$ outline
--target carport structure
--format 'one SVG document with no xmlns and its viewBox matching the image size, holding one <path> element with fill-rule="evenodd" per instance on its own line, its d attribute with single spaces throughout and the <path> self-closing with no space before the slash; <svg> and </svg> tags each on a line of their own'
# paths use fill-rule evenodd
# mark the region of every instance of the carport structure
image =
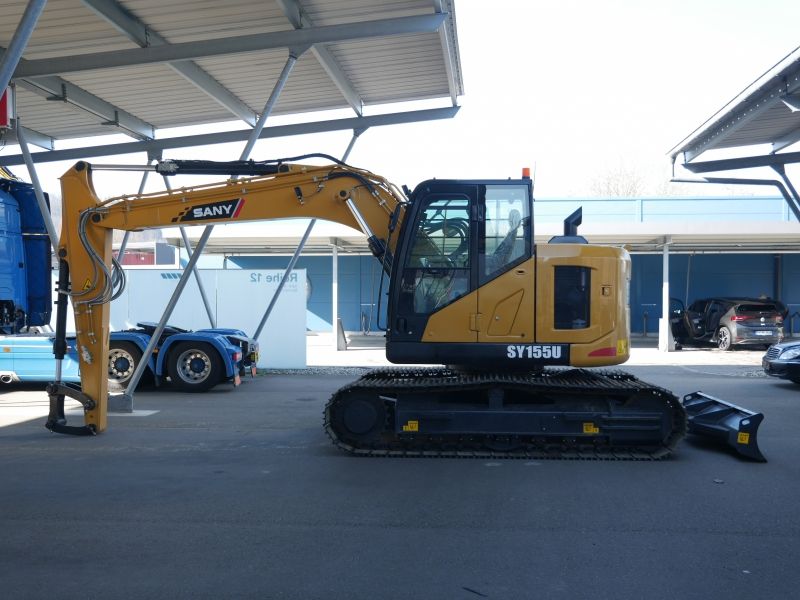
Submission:
<svg viewBox="0 0 800 600">
<path fill-rule="evenodd" d="M 755 81 L 670 151 L 674 176 L 673 181 L 764 186 L 776 188 L 786 201 L 795 220 L 800 222 L 800 196 L 790 177 L 793 166 L 800 162 L 800 152 L 787 151 L 800 141 L 800 48 L 797 48 Z M 668 323 L 669 290 L 667 281 L 668 261 L 668 245 L 664 246 L 664 282 L 662 323 Z M 690 173 L 701 177 L 685 177 L 676 174 L 676 166 Z M 660 334 L 660 348 L 666 345 L 665 336 Z M 765 167 L 773 171 L 766 176 L 762 173 Z M 745 238 L 740 243 L 746 245 L 752 241 Z M 780 239 L 782 233 L 775 231 L 776 240 Z"/>
<path fill-rule="evenodd" d="M 248 130 L 206 137 L 159 139 L 158 131 L 169 127 L 238 120 L 253 128 L 264 114 L 263 105 L 277 81 L 286 80 L 269 113 L 274 115 L 343 108 L 352 109 L 356 120 L 309 123 L 290 129 L 264 133 L 264 137 L 341 129 L 363 130 L 371 126 L 453 116 L 462 85 L 453 7 L 451 0 L 414 0 L 394 2 L 295 0 L 230 0 L 222 3 L 193 0 L 58 0 L 6 1 L 2 7 L 5 18 L 0 28 L 0 41 L 6 49 L 0 70 L 0 85 L 13 82 L 19 127 L 5 135 L 10 143 L 20 131 L 28 142 L 51 151 L 35 159 L 41 162 L 141 151 L 154 152 L 168 148 L 248 139 Z M 447 98 L 451 108 L 419 113 L 366 115 L 369 106 L 427 98 Z M 104 135 L 120 132 L 144 143 L 85 147 L 67 153 L 56 148 L 60 139 Z M 2 165 L 23 164 L 22 155 L 3 156 Z"/>
<path fill-rule="evenodd" d="M 344 160 L 361 134 L 371 127 L 454 117 L 463 90 L 453 2 L 449 0 L 410 0 L 375 2 L 364 0 L 232 0 L 220 3 L 200 0 L 30 0 L 26 3 L 8 0 L 1 3 L 5 18 L 0 27 L 0 90 L 9 86 L 11 120 L 3 130 L 3 141 L 19 144 L 21 152 L 0 157 L 0 165 L 27 165 L 43 212 L 47 211 L 36 173 L 37 163 L 141 152 L 149 163 L 160 158 L 164 149 L 240 141 L 245 142 L 240 158 L 245 161 L 259 138 L 345 130 L 353 132 Z M 353 117 L 265 128 L 269 116 L 284 115 L 349 108 Z M 227 132 L 166 138 L 158 135 L 165 128 L 229 121 L 243 122 Z M 121 132 L 132 141 L 62 150 L 60 140 Z M 164 326 L 211 233 L 209 226 L 201 238 L 159 326 Z M 439 100 L 429 109 L 376 113 L 369 108 L 419 100 Z M 150 347 L 130 385 L 134 389 L 148 360 Z M 58 237 L 51 223 L 48 231 L 55 247 Z M 29 144 L 46 151 L 30 153 Z"/>
</svg>

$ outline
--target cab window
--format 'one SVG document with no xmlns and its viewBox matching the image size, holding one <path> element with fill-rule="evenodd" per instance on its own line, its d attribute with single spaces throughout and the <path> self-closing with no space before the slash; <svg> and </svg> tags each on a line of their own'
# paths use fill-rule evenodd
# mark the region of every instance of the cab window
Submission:
<svg viewBox="0 0 800 600">
<path fill-rule="evenodd" d="M 530 256 L 531 222 L 529 211 L 528 187 L 517 185 L 486 185 L 484 204 L 483 234 L 480 241 L 479 266 L 479 282 L 483 284 Z"/>
<path fill-rule="evenodd" d="M 426 201 L 415 229 L 407 265 L 404 270 L 401 291 L 401 305 L 415 314 L 429 314 L 469 292 L 470 266 L 470 226 L 469 197 L 455 195 L 451 196 L 433 196 Z"/>
</svg>

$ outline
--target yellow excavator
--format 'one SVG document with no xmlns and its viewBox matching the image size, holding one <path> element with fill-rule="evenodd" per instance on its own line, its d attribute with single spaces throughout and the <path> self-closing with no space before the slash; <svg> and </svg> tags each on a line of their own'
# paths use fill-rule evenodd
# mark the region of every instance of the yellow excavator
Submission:
<svg viewBox="0 0 800 600">
<path fill-rule="evenodd" d="M 112 256 L 112 231 L 306 217 L 324 219 L 362 230 L 389 280 L 386 340 L 387 359 L 401 366 L 377 369 L 335 392 L 325 408 L 324 428 L 337 446 L 353 454 L 387 456 L 505 456 L 651 459 L 667 456 L 687 431 L 686 411 L 676 395 L 619 370 L 586 368 L 616 366 L 628 360 L 630 348 L 629 307 L 630 257 L 623 248 L 591 245 L 577 233 L 579 213 L 564 221 L 565 232 L 544 244 L 534 244 L 533 198 L 531 177 L 500 180 L 430 180 L 402 190 L 381 177 L 322 155 L 308 155 L 292 159 L 224 162 L 166 160 L 151 166 L 162 175 L 219 173 L 229 177 L 221 183 L 99 200 L 92 186 L 93 165 L 80 161 L 61 178 L 63 206 L 55 354 L 63 358 L 67 294 L 73 302 L 81 377 L 81 390 L 57 381 L 50 385 L 49 430 L 66 433 L 97 434 L 107 428 L 107 356 L 109 339 L 109 305 L 124 278 Z M 84 407 L 84 426 L 67 426 L 63 409 L 65 396 L 77 399 Z M 306 162 L 322 158 L 323 166 Z"/>
</svg>

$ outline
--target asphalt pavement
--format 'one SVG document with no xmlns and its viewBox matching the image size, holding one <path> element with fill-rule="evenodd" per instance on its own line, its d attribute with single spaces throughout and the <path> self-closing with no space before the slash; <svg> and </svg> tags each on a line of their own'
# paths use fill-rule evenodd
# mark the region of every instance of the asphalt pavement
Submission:
<svg viewBox="0 0 800 600">
<path fill-rule="evenodd" d="M 224 384 L 205 394 L 181 394 L 162 389 L 136 394 L 134 414 L 109 416 L 109 430 L 91 439 L 56 435 L 43 429 L 46 400 L 41 385 L 0 389 L 0 589 L 6 598 L 123 598 L 562 599 L 795 599 L 800 588 L 800 519 L 795 505 L 800 494 L 799 387 L 759 374 L 760 351 L 722 352 L 704 349 L 660 354 L 648 339 L 637 341 L 627 371 L 681 395 L 700 390 L 765 414 L 758 441 L 768 463 L 747 462 L 722 448 L 687 437 L 669 459 L 656 462 L 357 458 L 333 448 L 322 428 L 322 410 L 332 391 L 380 361 L 380 340 L 352 336 L 348 352 L 334 352 L 323 338 L 309 339 L 309 372 L 260 374 L 236 389 Z M 70 411 L 72 423 L 80 423 L 80 412 Z"/>
</svg>

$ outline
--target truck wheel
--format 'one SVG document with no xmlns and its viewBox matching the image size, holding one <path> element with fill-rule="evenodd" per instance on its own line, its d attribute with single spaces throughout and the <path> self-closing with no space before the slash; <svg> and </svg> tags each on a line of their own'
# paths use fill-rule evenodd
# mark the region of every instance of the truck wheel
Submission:
<svg viewBox="0 0 800 600">
<path fill-rule="evenodd" d="M 223 370 L 223 365 L 218 353 L 212 346 L 206 343 L 180 342 L 175 347 L 170 354 L 168 362 L 168 372 L 174 386 L 180 390 L 190 392 L 205 392 L 221 381 Z"/>
<path fill-rule="evenodd" d="M 732 335 L 729 329 L 725 325 L 719 329 L 717 337 L 718 343 L 718 349 L 725 351 L 729 351 L 732 346 Z"/>
<path fill-rule="evenodd" d="M 142 357 L 142 353 L 138 347 L 134 344 L 129 342 L 112 342 L 109 348 L 108 361 L 108 383 L 110 391 L 119 391 L 126 390 L 129 382 L 134 372 Z"/>
</svg>

